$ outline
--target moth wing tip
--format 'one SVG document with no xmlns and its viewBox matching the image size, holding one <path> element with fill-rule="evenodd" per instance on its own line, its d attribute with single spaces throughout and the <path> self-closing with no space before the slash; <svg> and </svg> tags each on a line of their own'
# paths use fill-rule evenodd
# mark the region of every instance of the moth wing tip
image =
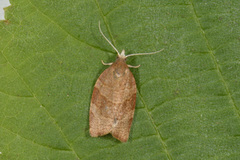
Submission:
<svg viewBox="0 0 240 160">
<path fill-rule="evenodd" d="M 127 142 L 129 137 L 127 136 L 120 136 L 122 135 L 118 136 L 114 135 L 112 136 L 122 142 Z"/>
<path fill-rule="evenodd" d="M 111 133 L 113 137 L 117 139 L 122 142 L 127 142 L 129 138 L 129 131 L 125 131 L 123 132 L 119 131 L 121 132 L 115 130 L 114 129 Z"/>
<path fill-rule="evenodd" d="M 91 137 L 98 137 L 98 136 L 95 131 L 94 133 L 92 130 L 92 128 L 90 128 L 89 133 Z"/>
</svg>

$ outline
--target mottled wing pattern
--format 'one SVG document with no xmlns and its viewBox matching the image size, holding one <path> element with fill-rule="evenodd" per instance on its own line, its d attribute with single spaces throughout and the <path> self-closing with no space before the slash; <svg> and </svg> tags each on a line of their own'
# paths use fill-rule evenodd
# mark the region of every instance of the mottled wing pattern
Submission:
<svg viewBox="0 0 240 160">
<path fill-rule="evenodd" d="M 135 80 L 131 72 L 127 66 L 124 59 L 117 59 L 116 62 L 103 72 L 98 79 L 94 87 L 93 93 L 90 106 L 89 125 L 90 123 L 90 134 L 92 137 L 96 137 L 105 135 L 111 133 L 114 137 L 123 142 L 126 142 L 128 139 L 131 126 L 134 114 L 136 99 L 136 85 Z"/>
</svg>

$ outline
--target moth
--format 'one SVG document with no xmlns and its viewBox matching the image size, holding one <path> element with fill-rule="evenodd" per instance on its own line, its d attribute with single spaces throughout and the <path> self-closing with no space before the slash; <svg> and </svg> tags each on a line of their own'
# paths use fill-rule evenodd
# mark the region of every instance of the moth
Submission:
<svg viewBox="0 0 240 160">
<path fill-rule="evenodd" d="M 100 21 L 99 23 L 99 30 L 101 34 L 104 38 L 112 47 L 117 53 L 117 60 L 113 63 L 107 63 L 101 62 L 105 65 L 110 65 L 100 76 L 97 80 L 93 90 L 90 106 L 89 118 L 90 134 L 92 137 L 96 137 L 105 135 L 110 133 L 114 137 L 122 142 L 126 142 L 129 137 L 130 130 L 134 115 L 136 100 L 136 91 L 137 93 L 136 83 L 134 77 L 129 68 L 137 68 L 141 65 L 135 66 L 127 65 L 126 62 L 127 57 L 138 55 L 145 55 L 154 54 L 162 51 L 163 49 L 159 51 L 148 53 L 140 53 L 125 55 L 125 49 L 120 54 L 115 46 L 109 41 L 103 33 L 100 26 Z"/>
</svg>

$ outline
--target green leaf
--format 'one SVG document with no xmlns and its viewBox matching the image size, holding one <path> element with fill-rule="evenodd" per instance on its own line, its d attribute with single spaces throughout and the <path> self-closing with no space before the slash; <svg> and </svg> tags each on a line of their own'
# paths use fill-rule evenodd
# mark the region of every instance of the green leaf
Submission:
<svg viewBox="0 0 240 160">
<path fill-rule="evenodd" d="M 19 159 L 120 159 L 167 159 L 171 160 L 176 159 L 190 160 L 203 159 L 239 159 L 240 155 L 240 22 L 240 0 L 214 0 L 174 0 L 166 1 L 160 0 L 122 1 L 93 0 L 88 1 L 66 0 L 11 0 L 12 6 L 5 9 L 7 21 L 0 21 L 0 144 L 0 159 L 4 160 Z M 127 54 L 156 51 L 165 48 L 163 52 L 153 55 L 133 57 L 129 58 L 127 63 L 133 65 L 142 64 L 139 69 L 131 69 L 136 79 L 138 91 L 135 114 L 128 142 L 122 143 L 115 139 L 111 135 L 95 138 L 90 137 L 88 120 L 89 108 L 93 87 L 98 77 L 107 67 L 101 64 L 101 59 L 105 62 L 115 61 L 116 53 L 103 38 L 99 32 L 97 24 L 100 19 L 102 30 L 119 50 L 125 49 Z"/>
</svg>

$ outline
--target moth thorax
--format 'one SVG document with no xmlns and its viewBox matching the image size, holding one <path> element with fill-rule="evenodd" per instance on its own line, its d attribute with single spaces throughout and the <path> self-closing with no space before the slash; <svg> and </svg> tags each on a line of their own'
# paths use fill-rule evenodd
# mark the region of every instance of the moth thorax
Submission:
<svg viewBox="0 0 240 160">
<path fill-rule="evenodd" d="M 114 78 L 120 78 L 124 76 L 126 72 L 126 68 L 119 67 L 121 68 L 115 68 L 114 72 L 113 70 Z"/>
</svg>

